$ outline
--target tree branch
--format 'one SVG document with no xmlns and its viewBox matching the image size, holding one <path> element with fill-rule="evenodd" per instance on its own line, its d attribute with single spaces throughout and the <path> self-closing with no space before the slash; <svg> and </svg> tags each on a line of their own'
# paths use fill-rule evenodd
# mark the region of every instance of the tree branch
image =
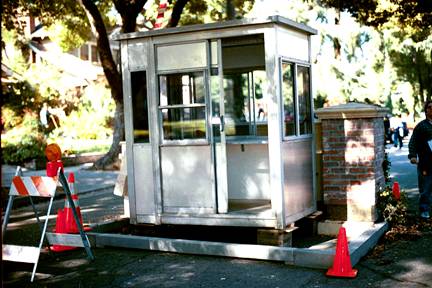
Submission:
<svg viewBox="0 0 432 288">
<path fill-rule="evenodd" d="M 178 24 L 182 13 L 184 8 L 189 1 L 190 0 L 178 0 L 174 5 L 170 20 L 169 21 L 167 27 L 176 27 Z"/>
<path fill-rule="evenodd" d="M 125 33 L 135 32 L 136 28 L 136 19 L 138 15 L 142 11 L 145 4 L 148 0 L 125 1 L 126 0 L 113 0 L 114 4 L 122 19 L 122 27 L 121 31 Z"/>
</svg>

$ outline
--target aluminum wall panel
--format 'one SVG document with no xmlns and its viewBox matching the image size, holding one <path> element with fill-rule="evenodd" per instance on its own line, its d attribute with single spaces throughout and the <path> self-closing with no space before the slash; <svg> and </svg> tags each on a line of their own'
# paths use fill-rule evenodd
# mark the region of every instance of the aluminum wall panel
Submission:
<svg viewBox="0 0 432 288">
<path fill-rule="evenodd" d="M 149 46 L 147 41 L 142 42 L 142 39 L 137 39 L 135 40 L 129 40 L 128 43 L 128 59 L 129 69 L 132 70 L 146 69 L 148 64 L 148 60 L 147 57 L 149 49 Z"/>
<path fill-rule="evenodd" d="M 228 195 L 229 199 L 248 199 L 246 200 L 262 199 L 271 200 L 270 185 L 268 148 L 268 144 L 227 144 L 228 179 Z"/>
<path fill-rule="evenodd" d="M 308 35 L 303 34 L 297 31 L 293 31 L 287 30 L 281 28 L 277 28 L 277 36 L 278 55 L 285 57 L 304 61 L 309 63 L 309 42 Z"/>
<path fill-rule="evenodd" d="M 213 187 L 213 175 L 211 161 L 211 151 L 210 146 L 160 146 L 161 159 L 162 191 L 163 212 L 187 212 L 188 209 L 198 213 L 208 211 L 215 208 L 215 195 Z"/>
<path fill-rule="evenodd" d="M 151 215 L 155 214 L 155 202 L 154 187 L 152 163 L 152 153 L 150 144 L 133 144 L 134 166 L 134 180 L 136 204 L 136 214 L 141 215 Z"/>
<path fill-rule="evenodd" d="M 312 138 L 308 137 L 300 140 L 287 141 L 282 143 L 284 172 L 284 202 L 285 214 L 287 218 L 296 214 L 298 219 L 310 213 L 311 208 L 315 207 L 314 198 L 313 183 L 314 179 L 313 174 L 313 169 Z"/>
</svg>

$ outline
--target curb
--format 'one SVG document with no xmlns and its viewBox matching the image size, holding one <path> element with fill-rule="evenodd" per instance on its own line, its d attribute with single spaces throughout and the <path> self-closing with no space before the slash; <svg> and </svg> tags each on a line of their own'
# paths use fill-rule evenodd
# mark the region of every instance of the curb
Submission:
<svg viewBox="0 0 432 288">
<path fill-rule="evenodd" d="M 178 239 L 117 234 L 98 232 L 92 232 L 87 234 L 91 240 L 92 245 L 96 247 L 103 248 L 107 246 L 111 247 L 148 250 L 179 253 L 228 257 L 273 261 L 281 261 L 289 265 L 311 268 L 326 269 L 332 266 L 335 254 L 335 249 L 300 248 L 263 245 L 245 244 Z M 388 224 L 384 222 L 376 224 L 356 238 L 350 241 L 349 247 L 352 266 L 358 263 L 361 258 L 372 248 L 388 228 Z M 120 220 L 119 224 L 113 223 L 108 223 L 109 227 L 121 228 L 128 218 Z M 100 231 L 104 231 L 103 226 L 99 226 Z"/>
</svg>

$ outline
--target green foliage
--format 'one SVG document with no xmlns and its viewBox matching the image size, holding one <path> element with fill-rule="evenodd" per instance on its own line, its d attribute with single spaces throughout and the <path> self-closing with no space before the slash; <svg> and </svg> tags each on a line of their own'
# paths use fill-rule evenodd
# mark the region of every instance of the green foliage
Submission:
<svg viewBox="0 0 432 288">
<path fill-rule="evenodd" d="M 228 20 L 227 5 L 227 0 L 209 0 L 205 1 L 199 0 L 190 0 L 185 7 L 180 20 L 179 24 L 182 26 L 194 24 L 198 24 L 216 22 L 221 21 Z M 235 14 L 235 18 L 243 18 L 252 8 L 255 0 L 231 0 L 232 5 L 234 6 Z"/>
<path fill-rule="evenodd" d="M 389 53 L 397 73 L 398 78 L 402 81 L 406 81 L 412 84 L 414 91 L 413 97 L 416 104 L 416 108 L 420 111 L 426 99 L 431 99 L 432 97 L 432 76 L 431 70 L 432 64 L 432 57 L 431 53 L 432 49 L 432 35 L 423 41 L 417 43 L 411 38 L 406 38 L 406 34 L 398 32 L 392 35 L 396 36 L 393 40 L 392 46 L 389 50 Z"/>
<path fill-rule="evenodd" d="M 111 145 L 110 141 L 101 142 L 103 141 L 87 141 L 79 140 L 77 141 L 69 142 L 65 145 L 61 145 L 62 149 L 65 149 L 61 152 L 66 156 L 75 154 L 92 153 L 96 152 L 101 153 L 107 153 Z"/>
<path fill-rule="evenodd" d="M 40 130 L 38 115 L 27 110 L 23 117 L 22 122 L 12 129 L 7 131 L 2 136 L 1 142 L 2 152 L 2 159 L 3 163 L 12 164 L 20 164 L 33 159 L 44 159 L 44 149 L 46 146 L 45 138 L 43 134 Z"/>
<path fill-rule="evenodd" d="M 1 115 L 2 129 L 9 130 L 16 126 L 18 126 L 21 122 L 22 124 L 22 116 L 18 115 L 12 109 L 5 107 L 4 106 L 1 110 Z"/>
<path fill-rule="evenodd" d="M 29 55 L 27 41 L 23 36 L 18 34 L 16 30 L 6 30 L 2 25 L 2 64 L 4 64 L 16 74 L 21 76 L 28 68 L 28 57 Z"/>
<path fill-rule="evenodd" d="M 375 27 L 382 27 L 391 24 L 396 23 L 408 30 L 414 32 L 424 30 L 430 30 L 432 27 L 432 19 L 431 15 L 432 11 L 432 6 L 429 0 L 424 1 L 408 0 L 402 1 L 390 0 L 364 0 L 360 1 L 356 0 L 347 0 L 343 1 L 337 0 L 321 0 L 321 4 L 338 9 L 341 11 L 347 11 L 353 15 L 360 23 Z"/>
<path fill-rule="evenodd" d="M 390 226 L 402 225 L 406 223 L 407 217 L 407 197 L 405 192 L 403 191 L 400 192 L 400 199 L 396 199 L 393 194 L 391 186 L 386 186 L 384 190 L 379 192 L 377 196 L 377 209 L 379 214 L 384 220 L 388 222 Z"/>
<path fill-rule="evenodd" d="M 114 102 L 110 96 L 110 92 L 105 86 L 105 82 L 97 84 L 86 88 L 78 104 L 71 113 L 61 120 L 61 123 L 59 127 L 53 130 L 49 137 L 50 141 L 57 141 L 62 138 L 67 141 L 72 139 L 89 140 L 93 140 L 98 139 L 103 140 L 109 138 L 112 132 L 111 121 L 114 116 L 115 105 Z"/>
<path fill-rule="evenodd" d="M 48 27 L 47 30 L 50 39 L 54 42 L 61 48 L 63 52 L 66 52 L 81 46 L 89 40 L 90 40 L 91 36 L 90 30 L 87 23 L 76 17 L 72 17 L 71 21 L 65 22 L 58 22 Z"/>
<path fill-rule="evenodd" d="M 41 106 L 41 100 L 39 95 L 31 85 L 26 81 L 21 81 L 19 82 L 6 83 L 2 85 L 3 103 L 3 108 L 8 108 L 15 112 L 15 114 L 20 114 L 23 110 L 27 109 L 36 110 Z"/>
</svg>

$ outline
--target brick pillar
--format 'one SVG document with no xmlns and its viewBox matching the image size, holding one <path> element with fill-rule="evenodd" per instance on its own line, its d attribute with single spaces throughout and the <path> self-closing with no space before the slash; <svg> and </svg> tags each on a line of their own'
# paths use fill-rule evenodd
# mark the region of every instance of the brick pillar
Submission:
<svg viewBox="0 0 432 288">
<path fill-rule="evenodd" d="M 316 113 L 322 122 L 323 188 L 323 199 L 328 219 L 335 220 L 362 221 L 376 221 L 375 205 L 377 192 L 384 187 L 385 183 L 382 165 L 384 159 L 385 147 L 383 118 L 388 111 L 384 108 L 358 103 L 351 103 L 318 109 Z"/>
</svg>

